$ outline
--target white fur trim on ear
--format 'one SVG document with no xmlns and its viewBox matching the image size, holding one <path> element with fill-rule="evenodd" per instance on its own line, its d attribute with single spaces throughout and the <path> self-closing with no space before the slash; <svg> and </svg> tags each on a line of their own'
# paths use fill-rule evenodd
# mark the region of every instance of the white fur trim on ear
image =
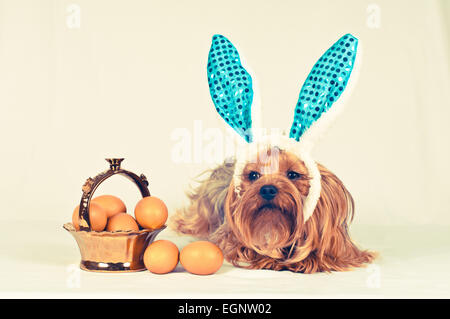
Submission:
<svg viewBox="0 0 450 319">
<path fill-rule="evenodd" d="M 310 186 L 308 194 L 303 203 L 303 211 L 304 223 L 312 216 L 317 205 L 317 203 L 320 197 L 321 189 L 321 176 L 316 162 L 312 159 L 308 153 L 306 153 L 300 158 L 304 163 L 309 173 L 310 181 L 309 179 Z"/>
</svg>

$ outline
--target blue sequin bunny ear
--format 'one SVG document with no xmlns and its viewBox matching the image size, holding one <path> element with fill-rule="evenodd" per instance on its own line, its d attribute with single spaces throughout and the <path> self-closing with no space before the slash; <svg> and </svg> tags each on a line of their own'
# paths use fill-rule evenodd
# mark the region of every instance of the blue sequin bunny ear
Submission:
<svg viewBox="0 0 450 319">
<path fill-rule="evenodd" d="M 357 53 L 358 39 L 349 34 L 346 34 L 330 47 L 315 64 L 303 85 L 300 92 L 298 102 L 295 108 L 294 119 L 290 132 L 290 137 L 298 141 L 302 141 L 305 132 L 311 131 L 312 126 L 323 126 L 323 118 L 326 118 L 325 114 L 329 113 L 330 107 L 337 108 L 336 105 L 347 85 L 355 65 L 355 61 Z M 320 117 L 322 121 L 318 121 Z"/>
<path fill-rule="evenodd" d="M 249 143 L 253 140 L 252 130 L 251 109 L 253 99 L 252 78 L 242 65 L 238 51 L 228 39 L 221 35 L 214 35 L 212 39 L 212 44 L 209 52 L 207 70 L 209 88 L 211 96 L 217 111 L 224 120 L 241 136 Z"/>
</svg>

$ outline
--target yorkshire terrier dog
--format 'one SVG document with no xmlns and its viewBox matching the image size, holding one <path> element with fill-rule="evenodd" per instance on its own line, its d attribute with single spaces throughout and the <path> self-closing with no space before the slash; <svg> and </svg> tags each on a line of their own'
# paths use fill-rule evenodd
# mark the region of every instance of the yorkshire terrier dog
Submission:
<svg viewBox="0 0 450 319">
<path fill-rule="evenodd" d="M 237 157 L 207 172 L 208 176 L 189 195 L 191 205 L 178 211 L 171 217 L 170 224 L 175 231 L 211 241 L 220 247 L 226 260 L 236 266 L 255 269 L 289 270 L 295 272 L 310 273 L 348 270 L 371 262 L 375 257 L 375 253 L 358 248 L 349 236 L 348 227 L 353 218 L 354 202 L 351 195 L 338 177 L 329 170 L 311 159 L 308 146 L 312 143 L 310 138 L 322 120 L 324 114 L 331 114 L 330 107 L 339 96 L 334 93 L 335 85 L 327 77 L 322 80 L 326 95 L 322 98 L 326 103 L 312 105 L 304 100 L 306 90 L 309 102 L 314 103 L 311 97 L 325 95 L 313 75 L 304 84 L 296 110 L 290 137 L 279 143 L 258 141 L 257 151 L 244 158 Z M 245 112 L 252 101 L 250 76 L 241 65 L 237 52 L 225 36 L 215 35 L 210 53 L 208 67 L 211 94 L 217 110 L 234 129 L 248 142 L 252 143 L 256 136 L 248 133 L 251 126 L 250 111 Z M 234 61 L 239 73 L 231 74 L 221 68 L 220 60 L 214 59 L 221 48 Z M 356 38 L 346 35 L 325 53 L 325 57 L 349 44 L 356 50 Z M 351 55 L 347 55 L 352 62 L 342 83 L 348 81 L 355 59 Z M 232 91 L 233 100 L 224 99 L 225 91 Z M 341 57 L 337 62 L 342 63 L 349 60 Z M 319 67 L 323 62 L 323 57 L 318 61 Z M 244 99 L 250 102 L 239 104 Z M 312 72 L 316 73 L 317 63 Z M 214 85 L 220 82 L 220 88 Z M 233 102 L 236 110 L 232 109 Z"/>
<path fill-rule="evenodd" d="M 257 163 L 247 163 L 240 178 L 239 193 L 234 192 L 235 186 L 233 182 L 234 163 L 225 163 L 209 172 L 209 176 L 190 194 L 191 206 L 179 211 L 171 219 L 172 227 L 179 232 L 212 241 L 222 249 L 225 259 L 236 266 L 254 269 L 290 270 L 296 272 L 310 273 L 326 271 L 342 271 L 371 262 L 376 255 L 372 252 L 361 250 L 352 241 L 348 232 L 348 224 L 353 219 L 354 205 L 352 196 L 337 176 L 321 165 L 318 165 L 320 171 L 322 187 L 317 205 L 311 217 L 304 223 L 302 208 L 310 187 L 308 172 L 303 162 L 294 154 L 280 150 L 268 149 L 266 155 L 258 157 Z M 270 167 L 278 167 L 276 171 L 271 171 Z M 269 161 L 259 159 L 268 157 Z"/>
</svg>

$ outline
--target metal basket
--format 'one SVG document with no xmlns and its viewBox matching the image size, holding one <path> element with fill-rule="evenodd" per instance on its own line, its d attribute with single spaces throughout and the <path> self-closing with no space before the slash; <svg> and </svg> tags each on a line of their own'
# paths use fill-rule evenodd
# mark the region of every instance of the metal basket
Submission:
<svg viewBox="0 0 450 319">
<path fill-rule="evenodd" d="M 102 231 L 100 232 L 92 231 L 89 218 L 89 207 L 92 196 L 99 185 L 109 177 L 119 174 L 125 176 L 137 185 L 143 197 L 151 196 L 148 187 L 148 182 L 146 178 L 142 173 L 140 176 L 120 168 L 123 158 L 106 159 L 110 164 L 110 169 L 97 175 L 93 178 L 88 178 L 82 188 L 83 194 L 80 202 L 79 217 L 80 230 L 77 231 L 72 223 L 63 224 L 63 228 L 70 232 L 77 242 L 81 256 L 80 268 L 87 271 L 104 272 L 132 272 L 146 270 L 143 260 L 143 255 L 146 248 L 166 226 L 156 229 L 144 229 L 140 227 L 140 231 L 120 231 L 114 232 Z"/>
</svg>

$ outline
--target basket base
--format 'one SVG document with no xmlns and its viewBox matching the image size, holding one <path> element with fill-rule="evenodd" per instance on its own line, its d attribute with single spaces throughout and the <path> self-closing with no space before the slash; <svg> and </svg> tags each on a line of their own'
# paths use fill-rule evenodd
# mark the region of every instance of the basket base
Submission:
<svg viewBox="0 0 450 319">
<path fill-rule="evenodd" d="M 108 263 L 88 261 L 81 261 L 80 268 L 85 271 L 98 272 L 116 273 L 131 272 L 137 272 L 146 270 L 145 265 L 141 263 L 137 264 L 123 263 Z"/>
</svg>

